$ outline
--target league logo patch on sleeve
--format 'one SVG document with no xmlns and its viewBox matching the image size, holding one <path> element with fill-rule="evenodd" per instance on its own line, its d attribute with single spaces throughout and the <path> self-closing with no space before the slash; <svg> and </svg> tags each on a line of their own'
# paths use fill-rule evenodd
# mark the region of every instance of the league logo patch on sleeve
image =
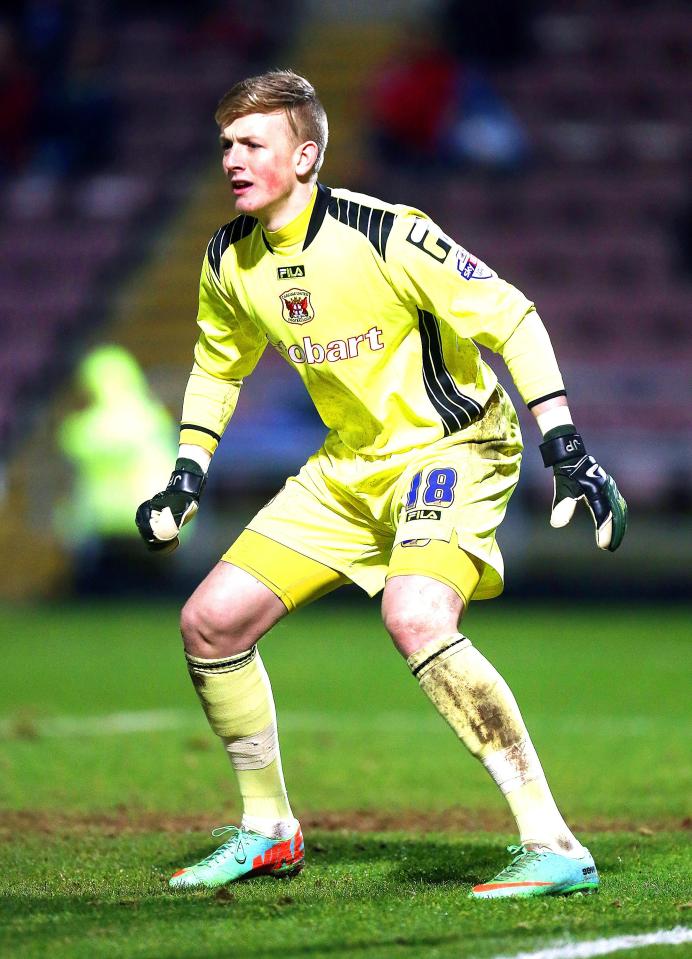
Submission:
<svg viewBox="0 0 692 959">
<path fill-rule="evenodd" d="M 459 246 L 456 256 L 456 270 L 464 280 L 469 281 L 473 279 L 477 279 L 481 280 L 491 278 L 496 274 L 484 263 L 463 248 Z"/>
<path fill-rule="evenodd" d="M 316 316 L 310 300 L 310 292 L 302 289 L 293 288 L 280 295 L 282 306 L 282 316 L 285 321 L 292 324 L 303 324 L 311 321 Z"/>
</svg>

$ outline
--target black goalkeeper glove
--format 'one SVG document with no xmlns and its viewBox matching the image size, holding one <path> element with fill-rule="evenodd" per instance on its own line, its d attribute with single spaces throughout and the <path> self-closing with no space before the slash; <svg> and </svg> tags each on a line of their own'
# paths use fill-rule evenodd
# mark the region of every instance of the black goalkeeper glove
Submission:
<svg viewBox="0 0 692 959">
<path fill-rule="evenodd" d="M 178 535 L 182 526 L 192 518 L 197 511 L 199 500 L 206 482 L 206 476 L 199 464 L 193 460 L 185 458 L 179 458 L 165 490 L 140 505 L 136 513 L 135 520 L 138 529 L 150 551 L 171 552 L 179 545 Z"/>
<path fill-rule="evenodd" d="M 599 548 L 614 552 L 621 543 L 627 527 L 627 506 L 612 477 L 607 474 L 586 451 L 581 437 L 572 426 L 559 426 L 547 432 L 540 449 L 545 467 L 553 466 L 554 475 L 554 493 L 550 522 L 552 527 L 561 528 L 568 524 L 573 515 L 578 501 L 583 500 L 594 518 L 596 542 Z"/>
</svg>

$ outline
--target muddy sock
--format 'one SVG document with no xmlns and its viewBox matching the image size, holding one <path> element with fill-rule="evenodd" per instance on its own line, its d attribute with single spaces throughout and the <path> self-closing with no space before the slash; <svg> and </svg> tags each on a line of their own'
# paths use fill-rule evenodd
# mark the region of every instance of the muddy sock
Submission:
<svg viewBox="0 0 692 959">
<path fill-rule="evenodd" d="M 498 672 L 464 636 L 457 634 L 442 640 L 434 640 L 410 656 L 407 662 L 423 690 L 472 754 L 480 760 L 505 796 L 516 821 L 522 843 L 530 848 L 545 848 L 563 855 L 581 856 L 583 849 L 565 823 L 553 799 L 539 760 L 530 739 L 514 696 Z"/>
</svg>

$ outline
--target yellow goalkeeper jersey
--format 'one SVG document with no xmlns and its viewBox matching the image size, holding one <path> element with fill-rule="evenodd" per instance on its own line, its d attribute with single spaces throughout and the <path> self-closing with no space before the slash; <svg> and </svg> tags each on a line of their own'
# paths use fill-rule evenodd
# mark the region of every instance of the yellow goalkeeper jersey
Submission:
<svg viewBox="0 0 692 959">
<path fill-rule="evenodd" d="M 243 214 L 218 230 L 209 242 L 202 269 L 195 362 L 184 402 L 181 441 L 199 444 L 213 452 L 233 410 L 242 379 L 251 373 L 268 343 L 299 373 L 325 425 L 351 450 L 362 455 L 382 456 L 426 445 L 478 423 L 497 385 L 495 372 L 482 360 L 477 343 L 503 355 L 521 394 L 528 405 L 565 391 L 549 340 L 530 300 L 443 232 L 421 211 L 341 189 L 331 190 L 318 183 L 308 208 L 294 221 L 275 233 L 264 231 L 256 219 Z"/>
</svg>

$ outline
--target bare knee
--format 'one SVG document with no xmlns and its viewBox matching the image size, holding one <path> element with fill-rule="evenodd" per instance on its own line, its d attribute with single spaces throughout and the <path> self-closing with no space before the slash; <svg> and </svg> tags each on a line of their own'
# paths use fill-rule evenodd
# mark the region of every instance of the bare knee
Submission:
<svg viewBox="0 0 692 959">
<path fill-rule="evenodd" d="M 242 652 L 249 648 L 256 640 L 248 626 L 247 618 L 238 610 L 210 599 L 200 599 L 193 595 L 183 607 L 180 625 L 185 649 L 189 654 L 206 658 L 219 658 Z"/>
<path fill-rule="evenodd" d="M 430 641 L 440 638 L 446 634 L 451 635 L 456 629 L 456 624 L 451 622 L 447 616 L 437 616 L 432 610 L 422 611 L 414 608 L 398 607 L 386 613 L 383 617 L 384 624 L 396 647 L 406 658 Z"/>
<path fill-rule="evenodd" d="M 198 588 L 185 605 L 181 614 L 181 631 L 185 648 L 190 655 L 206 658 L 222 658 L 246 651 L 262 637 L 287 611 L 282 602 L 265 586 L 243 571 L 221 562 Z"/>
<path fill-rule="evenodd" d="M 186 603 L 181 611 L 180 628 L 186 652 L 192 655 L 207 658 L 216 658 L 221 642 L 222 627 L 217 617 L 210 617 L 210 609 L 193 595 Z"/>
<path fill-rule="evenodd" d="M 454 590 L 440 582 L 427 577 L 417 576 L 403 576 L 390 578 L 385 589 L 382 606 L 383 622 L 398 650 L 407 657 L 431 641 L 455 633 L 463 610 L 463 602 Z"/>
</svg>

